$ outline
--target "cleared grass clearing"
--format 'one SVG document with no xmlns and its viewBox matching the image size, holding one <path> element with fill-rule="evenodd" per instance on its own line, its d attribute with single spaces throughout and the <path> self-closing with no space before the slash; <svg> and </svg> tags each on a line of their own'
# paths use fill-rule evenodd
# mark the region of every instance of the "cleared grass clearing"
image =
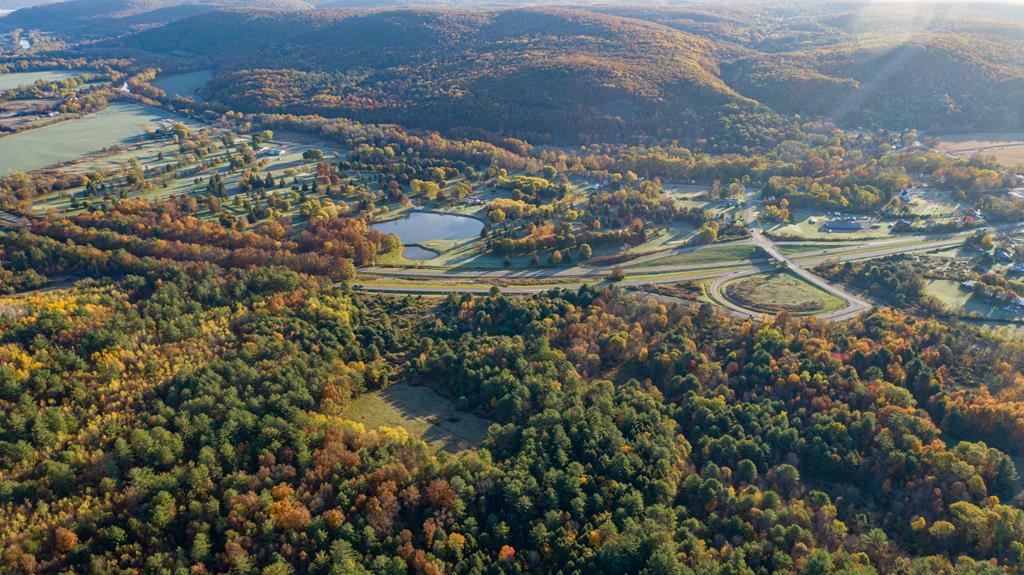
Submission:
<svg viewBox="0 0 1024 575">
<path fill-rule="evenodd" d="M 29 171 L 77 159 L 84 155 L 116 145 L 134 141 L 148 130 L 155 129 L 161 119 L 181 120 L 181 117 L 156 108 L 128 102 L 114 102 L 105 109 L 83 117 L 0 138 L 0 176 L 16 171 Z"/>
<path fill-rule="evenodd" d="M 31 85 L 40 80 L 51 82 L 63 80 L 79 75 L 74 72 L 55 70 L 45 71 L 21 72 L 0 74 L 0 91 L 3 91 Z"/>
<path fill-rule="evenodd" d="M 1002 307 L 985 302 L 974 296 L 972 292 L 961 289 L 959 282 L 951 280 L 929 280 L 927 284 L 926 292 L 962 314 L 983 319 L 1006 320 L 1023 319 L 1016 315 L 1007 311 Z"/>
<path fill-rule="evenodd" d="M 996 160 L 1007 165 L 1016 165 L 1024 163 L 1024 133 L 1010 133 L 976 132 L 964 134 L 942 136 L 940 143 L 935 147 L 944 152 L 961 156 L 968 157 L 979 154 L 995 156 Z"/>
<path fill-rule="evenodd" d="M 723 295 L 730 300 L 747 308 L 764 313 L 776 313 L 780 311 L 786 311 L 795 315 L 809 315 L 834 311 L 842 308 L 845 304 L 842 300 L 831 295 L 789 273 L 780 273 L 769 275 L 761 274 L 740 278 L 725 285 Z"/>
<path fill-rule="evenodd" d="M 490 421 L 471 414 L 457 410 L 452 402 L 426 386 L 413 386 L 400 382 L 385 389 L 362 395 L 349 405 L 342 416 L 365 425 L 369 429 L 381 427 L 402 427 L 412 435 L 425 441 L 435 450 L 455 451 L 478 447 L 486 437 Z"/>
<path fill-rule="evenodd" d="M 668 256 L 661 258 L 627 265 L 646 267 L 668 265 L 680 265 L 725 262 L 763 258 L 767 256 L 760 249 L 752 245 L 723 245 L 721 246 L 713 246 Z"/>
</svg>

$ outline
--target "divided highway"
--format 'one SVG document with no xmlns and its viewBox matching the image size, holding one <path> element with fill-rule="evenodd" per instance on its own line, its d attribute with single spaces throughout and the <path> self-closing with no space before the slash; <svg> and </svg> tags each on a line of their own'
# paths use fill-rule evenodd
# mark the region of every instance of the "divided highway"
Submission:
<svg viewBox="0 0 1024 575">
<path fill-rule="evenodd" d="M 839 321 L 853 318 L 863 312 L 871 309 L 873 305 L 865 300 L 849 293 L 823 279 L 797 264 L 778 250 L 771 240 L 766 237 L 760 229 L 751 226 L 750 230 L 754 244 L 761 248 L 771 257 L 782 264 L 791 272 L 795 274 L 805 281 L 832 295 L 841 299 L 848 305 L 844 308 L 830 313 L 818 315 L 819 318 Z"/>
<path fill-rule="evenodd" d="M 842 309 L 817 315 L 819 319 L 838 321 L 849 320 L 872 308 L 874 304 L 861 297 L 850 293 L 811 272 L 809 268 L 830 260 L 843 262 L 870 259 L 895 254 L 951 248 L 963 244 L 973 232 L 911 236 L 852 244 L 839 244 L 835 247 L 788 256 L 753 223 L 753 208 L 747 208 L 747 220 L 752 239 L 717 245 L 756 245 L 767 255 L 764 259 L 657 265 L 658 260 L 674 255 L 697 251 L 706 247 L 683 247 L 638 258 L 628 269 L 630 276 L 654 276 L 639 280 L 627 280 L 616 284 L 628 288 L 676 283 L 683 281 L 715 280 L 708 286 L 708 296 L 735 316 L 761 318 L 763 313 L 742 307 L 723 296 L 722 287 L 737 278 L 764 272 L 768 261 L 774 260 L 805 281 L 847 303 Z M 387 279 L 466 281 L 467 286 L 419 285 L 360 285 L 356 289 L 369 292 L 408 294 L 489 293 L 491 283 L 505 280 L 551 280 L 548 284 L 509 286 L 501 287 L 505 294 L 535 294 L 559 287 L 574 289 L 584 283 L 607 279 L 612 272 L 613 266 L 575 266 L 570 268 L 521 270 L 457 270 L 430 268 L 369 267 L 361 270 L 364 275 Z M 996 229 L 1012 227 L 1014 223 Z"/>
</svg>

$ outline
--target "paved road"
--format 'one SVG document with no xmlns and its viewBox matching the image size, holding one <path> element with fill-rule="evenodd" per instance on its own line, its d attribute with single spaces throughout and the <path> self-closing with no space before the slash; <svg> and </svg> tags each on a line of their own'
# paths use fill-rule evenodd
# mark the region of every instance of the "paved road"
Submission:
<svg viewBox="0 0 1024 575">
<path fill-rule="evenodd" d="M 824 319 L 848 319 L 872 308 L 873 304 L 861 298 L 847 292 L 832 284 L 796 263 L 784 254 L 756 227 L 751 227 L 751 232 L 754 243 L 790 271 L 807 282 L 830 294 L 843 300 L 847 304 L 844 309 L 819 316 Z"/>
<path fill-rule="evenodd" d="M 594 278 L 608 277 L 617 266 L 576 266 L 560 268 L 543 268 L 522 270 L 494 269 L 490 270 L 438 268 L 369 267 L 361 269 L 363 273 L 379 276 L 410 278 L 458 279 L 484 280 L 511 279 L 517 280 L 528 279 Z M 647 266 L 636 266 L 637 263 L 665 258 L 680 254 L 696 252 L 707 248 L 752 245 L 751 240 L 678 248 L 645 256 L 629 262 L 628 273 L 635 275 L 645 275 L 680 272 L 718 267 L 727 267 L 745 265 L 751 263 L 749 259 L 717 261 L 710 263 L 655 265 Z"/>
<path fill-rule="evenodd" d="M 367 275 L 411 279 L 487 280 L 560 279 L 607 278 L 616 266 L 575 266 L 563 268 L 544 268 L 528 270 L 495 269 L 491 270 L 464 270 L 441 268 L 368 267 L 359 270 Z M 855 244 L 841 244 L 815 251 L 802 252 L 788 256 L 807 268 L 830 259 L 844 261 L 877 257 L 890 254 L 929 250 L 961 244 L 967 236 L 962 234 L 943 234 L 931 236 L 910 236 L 895 239 Z M 636 260 L 626 270 L 631 275 L 650 275 L 742 266 L 769 261 L 767 257 L 758 259 L 728 260 L 700 263 L 635 266 Z M 685 251 L 675 250 L 659 253 L 658 259 L 681 253 L 695 252 L 702 248 L 689 248 Z M 754 245 L 753 241 L 746 240 L 710 245 L 716 247 L 724 247 L 742 245 Z M 795 242 L 780 242 L 774 245 L 795 245 Z M 868 246 L 877 246 L 878 250 L 864 251 Z"/>
<path fill-rule="evenodd" d="M 854 318 L 873 307 L 871 303 L 859 297 L 845 291 L 814 274 L 782 253 L 768 237 L 763 234 L 762 230 L 755 225 L 754 203 L 748 202 L 746 213 L 746 219 L 754 244 L 763 250 L 773 259 L 805 281 L 832 295 L 841 299 L 847 304 L 844 308 L 831 312 L 815 315 L 820 319 L 836 321 L 843 321 Z M 716 280 L 711 287 L 712 295 L 736 311 L 746 311 L 752 314 L 758 313 L 754 310 L 749 310 L 726 299 L 721 293 L 722 280 Z M 889 250 L 906 251 L 898 247 L 881 248 L 880 253 Z M 840 254 L 833 257 L 841 259 L 844 257 Z M 863 254 L 855 253 L 848 255 L 859 256 Z"/>
<path fill-rule="evenodd" d="M 792 270 L 806 280 L 843 300 L 847 305 L 842 309 L 816 316 L 821 319 L 843 321 L 853 318 L 872 306 L 866 301 L 843 291 L 805 269 L 832 259 L 839 261 L 850 261 L 875 258 L 898 253 L 939 249 L 961 245 L 966 239 L 965 235 L 959 234 L 909 246 L 905 245 L 920 238 L 908 238 L 904 240 L 877 242 L 878 250 L 862 251 L 864 244 L 850 246 L 842 251 L 832 248 L 818 252 L 807 252 L 788 257 L 783 254 L 757 230 L 759 236 L 755 241 L 769 247 L 766 252 L 787 263 Z M 557 287 L 576 289 L 588 279 L 607 278 L 611 268 L 558 269 L 532 270 L 526 272 L 505 270 L 453 272 L 449 270 L 427 269 L 370 268 L 362 271 L 374 275 L 420 279 L 462 279 L 473 281 L 532 279 L 545 278 L 550 279 L 569 278 L 580 280 L 548 285 L 502 287 L 502 293 L 522 295 L 541 293 Z M 766 271 L 765 267 L 746 260 L 724 269 L 731 262 L 716 262 L 712 264 L 690 264 L 674 266 L 653 266 L 649 268 L 630 268 L 631 273 L 661 273 L 665 276 L 645 280 L 620 282 L 621 287 L 635 287 L 712 279 L 708 294 L 734 316 L 760 318 L 764 315 L 729 301 L 721 293 L 722 286 L 733 279 Z M 445 287 L 439 286 L 403 286 L 367 285 L 357 288 L 362 291 L 378 293 L 435 295 L 454 293 L 487 294 L 490 290 L 490 285 Z M 680 277 L 670 273 L 691 271 L 706 268 L 707 272 Z"/>
<path fill-rule="evenodd" d="M 793 242 L 775 243 L 754 225 L 754 207 L 749 205 L 746 217 L 753 239 L 717 245 L 757 245 L 771 258 L 781 263 L 805 281 L 844 301 L 847 305 L 839 310 L 817 315 L 821 319 L 839 321 L 851 319 L 874 306 L 868 301 L 836 286 L 806 269 L 829 260 L 850 261 L 869 259 L 900 253 L 941 249 L 962 245 L 974 231 L 945 234 L 922 235 L 854 243 L 845 243 L 817 251 L 803 252 L 788 256 L 778 249 L 777 245 L 787 245 Z M 419 268 L 368 268 L 361 270 L 364 274 L 394 278 L 464 280 L 471 282 L 531 279 L 569 280 L 560 284 L 502 287 L 503 293 L 516 294 L 540 293 L 558 287 L 576 289 L 588 280 L 606 281 L 614 266 L 585 267 L 576 266 L 571 268 L 526 270 L 458 270 Z M 741 260 L 704 263 L 630 267 L 629 274 L 663 276 L 644 280 L 627 281 L 617 284 L 623 287 L 639 288 L 645 285 L 669 284 L 684 281 L 714 280 L 709 287 L 709 295 L 730 313 L 737 316 L 759 318 L 763 315 L 730 301 L 721 294 L 723 285 L 734 279 L 767 271 L 763 260 Z M 456 287 L 361 285 L 360 290 L 371 292 L 409 294 L 441 295 L 451 293 L 489 293 L 490 285 Z M 672 255 L 696 251 L 703 248 L 684 247 L 646 256 L 632 263 L 653 262 Z M 1014 227 L 1018 224 L 1008 224 L 995 229 Z M 687 273 L 699 270 L 707 270 L 702 273 Z"/>
</svg>

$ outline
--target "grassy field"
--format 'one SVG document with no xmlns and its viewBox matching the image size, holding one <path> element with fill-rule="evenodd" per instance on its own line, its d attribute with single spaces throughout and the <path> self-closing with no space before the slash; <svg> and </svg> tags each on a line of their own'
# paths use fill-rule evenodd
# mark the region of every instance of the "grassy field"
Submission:
<svg viewBox="0 0 1024 575">
<path fill-rule="evenodd" d="M 829 294 L 789 273 L 767 275 L 762 274 L 740 278 L 725 285 L 723 294 L 731 300 L 745 307 L 764 313 L 775 313 L 779 311 L 787 311 L 795 315 L 808 315 L 834 311 L 843 308 L 843 301 Z"/>
<path fill-rule="evenodd" d="M 1009 133 L 1003 134 L 987 132 L 977 132 L 965 134 L 941 136 L 941 141 L 936 147 L 941 151 L 965 157 L 969 157 L 978 154 L 995 156 L 998 162 L 1011 166 L 1024 163 L 1024 133 Z"/>
<path fill-rule="evenodd" d="M 782 244 L 776 245 L 780 252 L 786 255 L 797 255 L 812 252 L 839 251 L 853 249 L 860 245 L 859 243 L 851 243 L 847 244 L 836 242 L 826 242 L 822 243 L 814 242 L 807 242 L 800 244 Z"/>
<path fill-rule="evenodd" d="M 932 189 L 920 189 L 911 192 L 909 201 L 903 204 L 906 211 L 891 213 L 895 216 L 911 215 L 932 218 L 954 218 L 964 205 L 952 192 Z"/>
<path fill-rule="evenodd" d="M 168 139 L 129 144 L 114 151 L 94 154 L 79 162 L 63 166 L 61 170 L 71 173 L 87 172 L 100 168 L 113 172 L 126 167 L 133 158 L 144 168 L 151 169 L 175 163 L 179 157 L 178 146 Z M 212 173 L 219 172 L 229 190 L 237 189 L 241 171 L 231 172 L 226 164 L 226 156 L 222 146 L 217 142 L 218 152 L 206 158 L 208 162 L 215 158 L 223 160 L 222 164 L 194 173 L 186 169 L 174 170 L 165 185 L 161 184 L 140 193 L 134 191 L 127 196 L 156 200 L 193 192 L 204 187 L 206 181 Z M 314 162 L 303 159 L 302 152 L 312 146 L 285 142 L 275 142 L 267 145 L 282 150 L 281 156 L 260 157 L 260 168 L 263 173 L 272 172 L 274 176 L 289 181 L 294 177 L 309 177 L 315 166 Z M 71 196 L 81 192 L 79 188 L 39 196 L 32 206 L 37 214 L 73 212 L 77 210 L 71 208 Z M 216 132 L 211 134 L 215 139 L 228 134 L 227 132 Z M 234 210 L 230 200 L 225 203 L 225 210 Z M 193 157 L 187 167 L 192 169 L 196 165 Z M 323 147 L 326 152 L 334 152 L 336 148 Z M 299 206 L 296 202 L 291 211 L 297 213 Z M 196 178 L 200 180 L 199 184 L 194 183 Z M 200 126 L 192 126 L 194 130 Z"/>
<path fill-rule="evenodd" d="M 362 395 L 347 408 L 344 417 L 363 424 L 368 428 L 387 427 L 402 427 L 412 435 L 426 441 L 433 449 L 453 451 L 479 446 L 486 437 L 489 421 L 468 413 L 456 410 L 453 403 L 425 386 L 412 386 L 402 383 L 382 390 Z"/>
<path fill-rule="evenodd" d="M 746 244 L 744 245 L 727 245 L 706 247 L 698 250 L 671 255 L 659 259 L 649 260 L 634 264 L 626 264 L 644 267 L 668 265 L 684 265 L 746 260 L 767 257 L 757 246 Z"/>
<path fill-rule="evenodd" d="M 829 218 L 821 214 L 803 213 L 794 215 L 795 223 L 784 225 L 780 225 L 766 229 L 772 237 L 813 240 L 828 239 L 840 240 L 847 239 L 873 239 L 890 237 L 892 224 L 883 222 L 878 229 L 869 229 L 851 233 L 831 233 L 820 230 L 821 224 Z M 810 219 L 816 220 L 813 224 Z"/>
<path fill-rule="evenodd" d="M 964 315 L 985 319 L 1004 320 L 1022 319 L 1020 317 L 1003 309 L 1003 307 L 984 302 L 975 297 L 972 292 L 961 289 L 959 282 L 950 280 L 929 280 L 927 286 L 926 292 Z"/>
<path fill-rule="evenodd" d="M 152 82 L 152 85 L 164 91 L 169 95 L 176 95 L 201 100 L 198 93 L 214 75 L 212 70 L 203 70 L 201 71 L 172 75 L 161 78 Z"/>
<path fill-rule="evenodd" d="M 0 91 L 4 91 L 34 84 L 37 80 L 52 81 L 58 81 L 73 77 L 77 75 L 76 73 L 67 71 L 51 70 L 53 71 L 43 71 L 23 72 L 0 74 Z"/>
<path fill-rule="evenodd" d="M 74 160 L 86 154 L 116 145 L 128 143 L 147 131 L 156 127 L 158 120 L 181 118 L 159 109 L 134 103 L 114 102 L 104 110 L 79 118 L 5 137 L 0 139 L 0 176 L 16 171 L 29 171 Z"/>
</svg>

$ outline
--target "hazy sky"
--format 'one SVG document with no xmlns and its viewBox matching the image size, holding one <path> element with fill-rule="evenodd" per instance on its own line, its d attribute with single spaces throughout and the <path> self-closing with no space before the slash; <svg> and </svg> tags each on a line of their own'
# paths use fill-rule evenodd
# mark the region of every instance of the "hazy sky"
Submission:
<svg viewBox="0 0 1024 575">
<path fill-rule="evenodd" d="M 522 0 L 444 0 L 440 3 L 436 0 L 348 0 L 345 4 L 368 6 L 393 6 L 397 4 L 435 5 L 444 4 L 546 4 L 614 4 L 637 5 L 707 4 L 715 3 L 710 0 Z M 865 4 L 875 4 L 899 2 L 910 3 L 947 3 L 960 4 L 983 3 L 1024 4 L 1024 0 L 858 0 Z M 11 10 L 36 5 L 53 3 L 61 0 L 0 0 L 0 10 Z M 750 0 L 716 0 L 732 3 L 742 2 L 750 4 Z M 306 0 L 312 4 L 324 3 L 328 0 Z M 811 0 L 791 0 L 793 4 L 807 3 Z M 777 4 L 787 3 L 787 0 L 777 0 Z M 202 0 L 213 4 L 217 0 Z"/>
</svg>

